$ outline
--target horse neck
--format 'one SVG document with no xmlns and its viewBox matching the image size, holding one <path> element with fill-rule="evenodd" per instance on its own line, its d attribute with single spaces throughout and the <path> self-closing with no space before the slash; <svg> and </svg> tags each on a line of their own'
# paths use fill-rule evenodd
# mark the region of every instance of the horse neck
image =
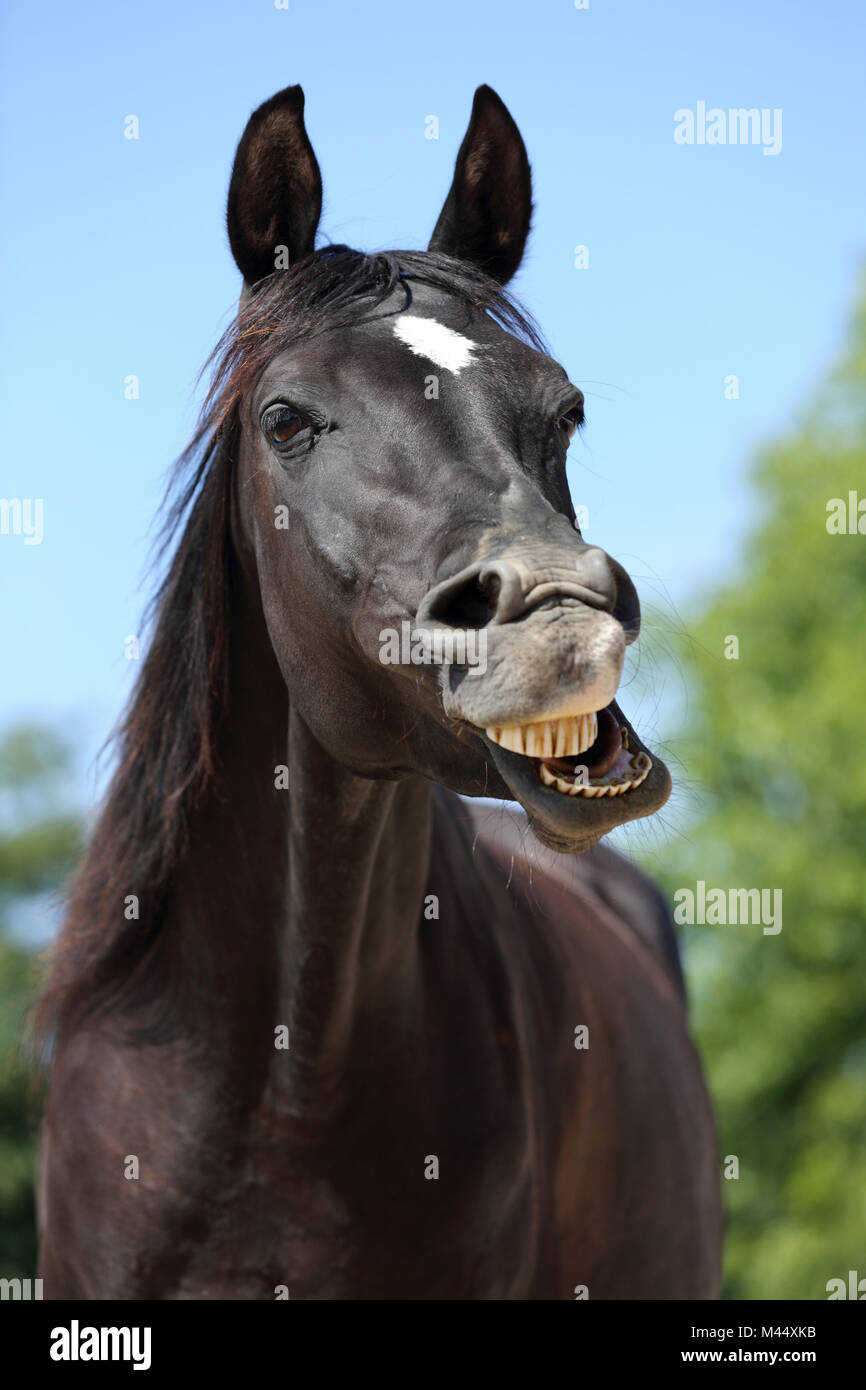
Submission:
<svg viewBox="0 0 866 1390">
<path fill-rule="evenodd" d="M 297 1080 L 316 1078 L 319 1105 L 336 1092 L 349 1065 L 352 1045 L 368 1029 L 385 1028 L 399 1036 L 407 1025 L 417 983 L 418 935 L 428 871 L 431 821 L 430 785 L 417 777 L 400 781 L 376 781 L 352 775 L 325 752 L 293 709 L 289 718 L 289 812 L 286 936 L 288 951 L 284 973 L 291 1042 L 300 1073 Z"/>
<path fill-rule="evenodd" d="M 215 964 L 203 990 L 215 1007 L 206 1006 L 205 1028 L 220 1020 L 233 1068 L 251 1067 L 251 1053 L 268 1049 L 291 1093 L 291 1109 L 324 1111 L 339 1095 L 357 1035 L 386 1021 L 395 1030 L 409 1018 L 416 976 L 417 944 L 429 859 L 432 790 L 424 780 L 374 781 L 351 774 L 322 748 L 293 707 L 267 633 L 257 588 L 246 582 L 232 606 L 230 691 L 220 750 L 221 778 L 191 823 L 190 851 L 173 901 L 181 922 L 187 968 L 194 972 L 205 951 Z M 275 1051 L 275 1030 L 288 1028 L 288 1051 Z"/>
</svg>

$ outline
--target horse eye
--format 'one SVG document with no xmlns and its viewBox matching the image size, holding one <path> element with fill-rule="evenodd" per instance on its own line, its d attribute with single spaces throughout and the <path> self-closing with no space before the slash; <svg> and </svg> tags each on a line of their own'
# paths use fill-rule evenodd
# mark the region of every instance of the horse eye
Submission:
<svg viewBox="0 0 866 1390">
<path fill-rule="evenodd" d="M 569 442 L 583 422 L 583 410 L 582 406 L 576 406 L 559 418 L 558 422 L 558 427 L 566 433 Z"/>
<path fill-rule="evenodd" d="M 278 448 L 286 445 L 311 424 L 310 420 L 296 411 L 283 406 L 266 411 L 262 424 L 263 431 L 271 444 Z"/>
</svg>

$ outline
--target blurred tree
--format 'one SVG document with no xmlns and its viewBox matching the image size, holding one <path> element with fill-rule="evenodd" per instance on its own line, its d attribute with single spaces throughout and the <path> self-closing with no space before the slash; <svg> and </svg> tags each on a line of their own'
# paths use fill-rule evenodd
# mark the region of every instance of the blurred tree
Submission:
<svg viewBox="0 0 866 1390">
<path fill-rule="evenodd" d="M 849 352 L 794 430 L 760 457 L 754 474 L 760 520 L 744 544 L 739 568 L 678 648 L 691 705 L 675 752 L 702 789 L 700 822 L 650 866 L 668 887 L 781 888 L 783 895 L 782 931 L 770 936 L 757 925 L 682 926 L 696 1029 L 709 1074 L 720 1131 L 721 1154 L 739 1158 L 739 1179 L 724 1181 L 728 1210 L 726 1294 L 738 1298 L 827 1298 L 826 1282 L 856 1269 L 866 1277 L 866 763 L 862 725 L 866 706 L 866 291 L 854 316 Z M 835 533 L 833 499 L 842 499 L 855 530 Z M 857 530 L 857 506 L 863 500 L 862 535 Z"/>
<path fill-rule="evenodd" d="M 80 849 L 80 823 L 63 806 L 70 758 L 66 746 L 49 731 L 31 726 L 11 731 L 0 743 L 0 1277 L 34 1277 L 36 1270 L 36 1244 L 34 1190 L 38 1096 L 34 1094 L 32 1070 L 26 1047 L 26 1018 L 36 985 L 36 953 L 12 939 L 9 929 L 12 912 L 34 897 L 56 888 L 74 861 Z"/>
</svg>

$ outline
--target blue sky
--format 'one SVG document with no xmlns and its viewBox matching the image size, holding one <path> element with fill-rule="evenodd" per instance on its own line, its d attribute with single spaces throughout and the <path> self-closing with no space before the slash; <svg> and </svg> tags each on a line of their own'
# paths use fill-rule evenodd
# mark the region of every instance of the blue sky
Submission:
<svg viewBox="0 0 866 1390">
<path fill-rule="evenodd" d="M 151 524 L 169 465 L 192 432 L 197 371 L 233 311 L 239 285 L 224 233 L 224 201 L 234 149 L 250 110 L 285 84 L 304 84 L 309 131 L 324 174 L 324 237 L 368 249 L 425 245 L 447 190 L 476 85 L 487 81 L 504 97 L 523 133 L 533 165 L 537 214 L 528 257 L 513 287 L 539 320 L 553 349 L 586 393 L 589 428 L 571 456 L 572 493 L 589 511 L 588 535 L 626 563 L 648 603 L 685 608 L 731 569 L 754 510 L 743 476 L 753 448 L 792 423 L 840 343 L 864 249 L 865 9 L 860 3 L 660 3 L 487 0 L 367 0 L 294 0 L 282 11 L 271 0 L 45 6 L 7 0 L 0 44 L 0 116 L 4 287 L 1 497 L 43 499 L 45 532 L 40 546 L 0 535 L 0 729 L 26 717 L 59 724 L 78 749 L 80 800 L 89 800 L 97 783 L 87 769 L 129 692 L 137 664 L 123 659 L 124 638 L 139 631 Z M 674 141 L 674 111 L 707 106 L 782 109 L 782 151 L 766 156 L 760 146 L 680 145 Z M 140 400 L 123 397 L 128 374 L 140 378 Z M 124 139 L 126 116 L 139 117 L 140 139 Z M 739 400 L 725 400 L 725 377 L 739 377 Z M 573 268 L 576 245 L 589 247 L 589 268 Z M 439 140 L 425 140 L 425 118 L 439 118 Z"/>
</svg>

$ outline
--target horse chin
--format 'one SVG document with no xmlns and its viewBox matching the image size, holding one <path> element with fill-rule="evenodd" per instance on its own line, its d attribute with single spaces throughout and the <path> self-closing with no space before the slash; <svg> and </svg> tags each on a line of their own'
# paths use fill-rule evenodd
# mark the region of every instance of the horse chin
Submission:
<svg viewBox="0 0 866 1390">
<path fill-rule="evenodd" d="M 580 758 L 545 758 L 514 751 L 486 734 L 482 735 L 489 756 L 510 794 L 525 809 L 534 833 L 543 844 L 560 852 L 575 853 L 584 851 L 617 826 L 655 813 L 669 798 L 672 784 L 667 766 L 642 743 L 614 701 L 600 714 L 598 743 L 579 756 L 585 759 L 583 773 L 576 775 Z"/>
</svg>

